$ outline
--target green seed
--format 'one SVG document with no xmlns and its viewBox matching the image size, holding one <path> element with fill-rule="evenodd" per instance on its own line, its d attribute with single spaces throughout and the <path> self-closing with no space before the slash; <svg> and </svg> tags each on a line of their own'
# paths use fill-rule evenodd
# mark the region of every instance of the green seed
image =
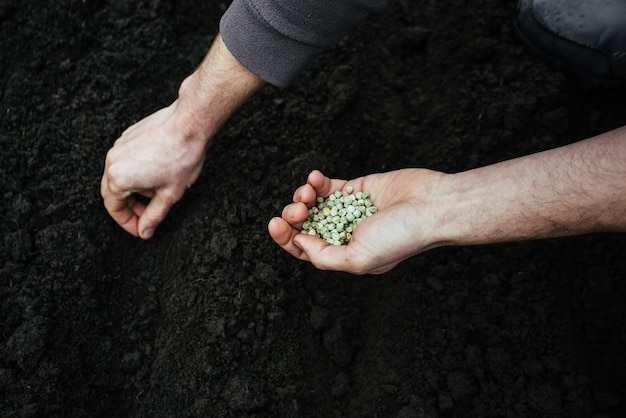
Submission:
<svg viewBox="0 0 626 418">
<path fill-rule="evenodd" d="M 351 240 L 351 236 L 357 225 L 368 217 L 376 213 L 377 209 L 369 197 L 369 192 L 357 192 L 353 195 L 354 189 L 352 186 L 346 186 L 346 196 L 339 189 L 325 198 L 318 196 L 316 199 L 316 204 L 309 209 L 307 219 L 303 222 L 301 232 L 309 235 L 316 236 L 322 239 L 330 245 L 345 245 Z"/>
</svg>

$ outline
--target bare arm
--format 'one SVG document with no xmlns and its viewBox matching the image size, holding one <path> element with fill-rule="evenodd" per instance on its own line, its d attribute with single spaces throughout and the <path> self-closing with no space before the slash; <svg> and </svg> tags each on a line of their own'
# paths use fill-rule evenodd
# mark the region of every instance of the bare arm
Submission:
<svg viewBox="0 0 626 418">
<path fill-rule="evenodd" d="M 348 181 L 330 179 L 317 171 L 311 173 L 306 184 L 296 190 L 293 203 L 285 207 L 281 217 L 272 218 L 268 227 L 271 236 L 285 251 L 322 269 L 345 271 L 357 274 L 386 272 L 405 259 L 433 248 L 450 245 L 473 245 L 611 231 L 626 231 L 626 127 L 590 139 L 559 148 L 455 174 L 448 174 L 422 169 L 407 169 L 370 175 Z M 300 226 L 317 195 L 324 196 L 348 185 L 368 191 L 379 210 L 377 214 L 362 222 L 354 232 L 347 246 L 330 246 L 318 238 L 299 233 Z"/>
<path fill-rule="evenodd" d="M 233 113 L 265 83 L 244 67 L 230 54 L 219 34 L 207 55 L 197 70 L 182 82 L 177 99 L 170 105 L 145 118 L 127 129 L 108 152 L 101 184 L 101 191 L 106 209 L 116 222 L 129 233 L 146 239 L 152 237 L 156 228 L 162 221 L 172 207 L 197 178 L 203 165 L 205 153 L 211 138 Z M 141 194 L 151 199 L 147 205 L 135 198 L 135 194 Z"/>
<path fill-rule="evenodd" d="M 181 84 L 178 99 L 173 103 L 133 125 L 124 132 L 107 155 L 101 186 L 105 207 L 116 222 L 129 233 L 145 239 L 152 237 L 156 228 L 200 173 L 209 141 L 231 114 L 266 82 L 279 86 L 287 86 L 314 58 L 318 52 L 334 44 L 370 14 L 383 8 L 391 0 L 315 1 L 300 1 L 284 0 L 269 2 L 265 1 L 234 0 L 220 20 L 220 32 L 204 60 L 197 70 Z M 135 197 L 138 193 L 151 199 L 147 206 Z"/>
<path fill-rule="evenodd" d="M 264 85 L 263 81 L 240 64 L 229 51 L 223 41 L 220 34 L 218 34 L 211 48 L 198 68 L 187 78 L 183 82 L 179 90 L 178 105 L 181 116 L 188 123 L 195 127 L 193 130 L 194 134 L 200 134 L 198 139 L 207 142 L 237 109 Z"/>
<path fill-rule="evenodd" d="M 438 234 L 442 244 L 461 245 L 564 236 L 597 232 L 626 230 L 626 127 L 590 139 L 562 147 L 449 176 L 442 184 L 439 194 L 439 225 Z"/>
</svg>

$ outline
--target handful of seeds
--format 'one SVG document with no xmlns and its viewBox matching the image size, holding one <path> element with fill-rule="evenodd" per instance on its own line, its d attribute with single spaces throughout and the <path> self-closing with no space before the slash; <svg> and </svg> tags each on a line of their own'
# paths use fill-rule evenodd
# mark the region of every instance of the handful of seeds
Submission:
<svg viewBox="0 0 626 418">
<path fill-rule="evenodd" d="M 338 190 L 326 198 L 319 196 L 317 198 L 317 204 L 309 209 L 307 218 L 302 225 L 302 233 L 317 236 L 332 245 L 346 245 L 350 240 L 353 232 L 357 225 L 365 219 L 377 212 L 377 208 L 373 204 L 369 197 L 369 192 L 359 192 L 353 193 L 353 187 L 349 186 L 346 188 L 347 196 Z"/>
</svg>

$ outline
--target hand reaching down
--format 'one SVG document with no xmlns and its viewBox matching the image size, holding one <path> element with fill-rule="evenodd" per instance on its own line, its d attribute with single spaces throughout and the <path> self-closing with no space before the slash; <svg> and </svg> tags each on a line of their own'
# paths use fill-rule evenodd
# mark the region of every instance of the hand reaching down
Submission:
<svg viewBox="0 0 626 418">
<path fill-rule="evenodd" d="M 162 109 L 128 128 L 108 152 L 101 184 L 101 191 L 106 209 L 115 221 L 130 234 L 146 239 L 152 236 L 156 227 L 162 222 L 171 208 L 183 195 L 185 191 L 197 178 L 202 168 L 205 152 L 205 142 L 192 139 L 185 134 L 186 130 L 180 125 L 176 117 L 176 102 L 169 107 Z M 136 195 L 141 195 L 150 199 L 147 205 Z"/>
</svg>

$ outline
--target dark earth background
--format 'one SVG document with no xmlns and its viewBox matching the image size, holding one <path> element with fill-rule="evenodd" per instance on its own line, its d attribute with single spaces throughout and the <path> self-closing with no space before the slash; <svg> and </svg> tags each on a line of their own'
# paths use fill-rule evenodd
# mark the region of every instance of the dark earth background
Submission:
<svg viewBox="0 0 626 418">
<path fill-rule="evenodd" d="M 463 170 L 559 146 L 626 124 L 626 95 L 615 89 L 581 90 L 571 79 L 528 54 L 513 34 L 514 1 L 405 0 L 370 19 L 336 47 L 325 53 L 287 90 L 268 87 L 243 107 L 215 137 L 201 178 L 176 207 L 151 241 L 145 243 L 123 232 L 105 212 L 98 190 L 105 154 L 125 127 L 174 100 L 180 81 L 194 69 L 208 49 L 228 2 L 177 0 L 1 1 L 0 204 L 0 417 L 232 417 L 239 416 L 334 417 L 533 417 L 537 416 L 626 417 L 626 236 L 615 234 L 463 248 L 442 248 L 420 255 L 379 277 L 319 271 L 281 251 L 269 238 L 265 224 L 280 211 L 314 167 L 334 177 L 349 178 L 373 172 L 416 166 L 451 172 Z"/>
</svg>

